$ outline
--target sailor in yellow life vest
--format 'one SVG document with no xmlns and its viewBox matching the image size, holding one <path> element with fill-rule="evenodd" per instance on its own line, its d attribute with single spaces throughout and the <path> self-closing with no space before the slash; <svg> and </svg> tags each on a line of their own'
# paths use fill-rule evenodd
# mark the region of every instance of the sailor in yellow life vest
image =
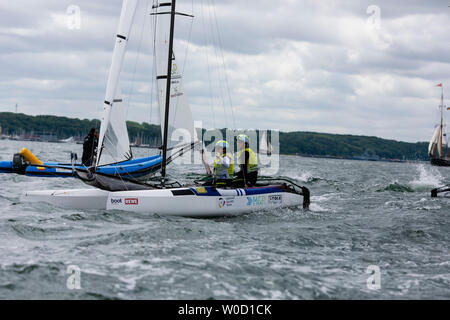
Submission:
<svg viewBox="0 0 450 320">
<path fill-rule="evenodd" d="M 257 180 L 258 172 L 258 160 L 256 154 L 250 149 L 249 144 L 249 137 L 243 134 L 239 134 L 237 138 L 237 160 L 239 165 L 240 171 L 236 173 L 235 177 L 240 180 L 240 184 L 246 187 L 255 185 Z"/>
<path fill-rule="evenodd" d="M 216 156 L 215 160 L 213 164 L 213 168 L 212 172 L 205 160 L 203 160 L 207 173 L 212 176 L 212 181 L 207 181 L 208 184 L 212 183 L 227 184 L 225 185 L 231 184 L 231 180 L 233 177 L 234 172 L 233 165 L 233 160 L 231 156 L 227 153 L 227 149 L 229 146 L 228 142 L 224 140 L 221 140 L 216 143 L 215 148 Z"/>
</svg>

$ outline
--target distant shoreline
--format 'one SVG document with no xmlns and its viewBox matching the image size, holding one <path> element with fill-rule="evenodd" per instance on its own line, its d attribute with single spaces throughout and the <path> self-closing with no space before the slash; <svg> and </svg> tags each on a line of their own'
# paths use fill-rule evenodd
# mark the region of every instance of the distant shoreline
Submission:
<svg viewBox="0 0 450 320">
<path fill-rule="evenodd" d="M 427 162 L 430 160 L 411 160 L 389 159 L 366 159 L 345 157 L 327 156 L 316 155 L 294 154 L 289 154 L 281 153 L 278 155 L 287 156 L 293 156 L 309 158 L 326 159 L 348 160 L 361 161 L 385 162 L 396 163 L 416 163 Z M 80 142 L 75 142 L 51 141 L 29 140 L 11 139 L 2 137 L 1 140 L 5 140 L 23 142 L 32 142 L 55 143 L 62 144 L 66 143 L 79 144 L 83 144 Z M 159 147 L 149 146 L 140 146 L 130 145 L 134 148 L 151 149 L 159 149 Z"/>
<path fill-rule="evenodd" d="M 279 153 L 287 155 L 299 155 L 305 157 L 358 160 L 398 162 L 417 161 L 429 161 L 427 152 L 428 142 L 418 142 L 414 143 L 383 139 L 372 136 L 365 136 L 296 131 L 298 132 L 283 132 L 279 131 Z M 0 112 L 0 136 L 11 138 L 12 140 L 62 142 L 61 140 L 70 139 L 80 143 L 91 128 L 99 128 L 100 120 L 79 119 L 46 115 L 32 116 L 20 113 Z M 159 125 L 127 121 L 128 134 L 132 146 L 161 146 L 161 133 Z M 226 129 L 219 129 L 224 133 Z"/>
<path fill-rule="evenodd" d="M 280 155 L 287 156 L 295 156 L 309 158 L 316 158 L 344 160 L 365 161 L 380 162 L 401 163 L 416 163 L 429 162 L 429 160 L 412 160 L 390 159 L 365 159 L 355 158 L 347 157 L 349 158 L 343 157 L 328 156 L 314 155 L 292 154 L 284 154 L 280 153 Z"/>
</svg>

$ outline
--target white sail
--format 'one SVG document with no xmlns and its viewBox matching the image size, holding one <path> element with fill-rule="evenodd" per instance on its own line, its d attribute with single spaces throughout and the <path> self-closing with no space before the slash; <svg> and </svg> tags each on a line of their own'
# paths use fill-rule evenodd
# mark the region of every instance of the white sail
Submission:
<svg viewBox="0 0 450 320">
<path fill-rule="evenodd" d="M 436 127 L 436 128 L 432 137 L 429 144 L 428 151 L 429 156 L 432 158 L 435 147 L 440 143 L 442 143 L 441 136 L 441 130 L 440 126 Z M 441 148 L 439 145 L 438 148 L 439 155 L 441 158 Z"/>
<path fill-rule="evenodd" d="M 168 126 L 168 134 L 167 149 L 174 152 L 182 146 L 186 146 L 198 141 L 197 135 L 194 126 L 192 115 L 183 86 L 183 81 L 180 68 L 175 59 L 175 56 L 172 52 L 172 66 Z M 162 138 L 164 138 L 164 124 L 166 105 L 166 89 L 168 66 L 169 40 L 170 36 L 170 14 L 159 14 L 155 16 L 157 20 L 156 25 L 155 52 L 158 99 L 160 113 Z M 170 12 L 171 5 L 154 8 L 159 13 Z"/>
<path fill-rule="evenodd" d="M 116 97 L 113 101 L 113 107 L 111 110 L 110 115 L 103 142 L 103 151 L 101 155 L 100 164 L 108 164 L 122 161 L 130 159 L 132 156 L 130 146 L 128 133 L 126 125 L 126 109 L 121 97 L 120 85 L 117 89 Z"/>
<path fill-rule="evenodd" d="M 270 142 L 268 142 L 266 131 L 262 131 L 262 132 L 259 145 L 259 153 L 264 154 L 271 154 L 272 152 L 272 146 Z"/>
<path fill-rule="evenodd" d="M 96 165 L 108 164 L 127 160 L 132 157 L 130 148 L 125 116 L 126 112 L 122 100 L 119 84 L 119 80 L 127 45 L 137 6 L 137 0 L 124 0 L 123 3 L 111 66 L 107 84 L 103 115 L 101 123 L 98 148 L 99 152 Z"/>
</svg>

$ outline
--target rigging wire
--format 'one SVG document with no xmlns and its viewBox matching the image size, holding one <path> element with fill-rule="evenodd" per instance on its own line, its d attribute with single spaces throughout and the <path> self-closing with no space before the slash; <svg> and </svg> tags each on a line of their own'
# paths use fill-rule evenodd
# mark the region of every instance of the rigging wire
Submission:
<svg viewBox="0 0 450 320">
<path fill-rule="evenodd" d="M 212 84 L 211 77 L 211 73 L 209 60 L 208 49 L 209 43 L 207 34 L 206 29 L 207 31 L 205 20 L 205 15 L 204 11 L 203 0 L 200 1 L 201 11 L 201 15 L 202 27 L 205 45 L 204 52 L 206 60 L 207 70 L 208 75 L 209 93 L 210 98 L 211 106 L 210 105 L 212 115 L 213 123 L 213 128 L 216 128 L 215 112 L 214 107 L 214 98 Z"/>
<path fill-rule="evenodd" d="M 185 58 L 184 60 L 181 74 L 184 75 L 184 72 L 188 55 L 188 52 L 191 44 L 190 43 L 191 36 L 192 32 L 193 24 L 193 16 L 191 19 L 191 23 L 189 29 L 187 41 L 187 45 L 185 54 Z M 193 12 L 194 12 L 193 5 L 193 0 L 191 2 L 191 10 L 192 16 L 194 15 Z"/>
<path fill-rule="evenodd" d="M 156 19 L 157 15 L 150 15 L 150 33 L 153 40 L 152 42 L 151 40 L 150 52 L 152 59 L 153 57 L 153 62 L 151 65 L 151 69 L 150 73 L 151 77 L 151 82 L 149 91 L 150 97 L 150 117 L 149 122 L 150 126 L 152 124 L 153 114 L 154 105 L 153 100 L 155 92 L 156 74 L 156 70 L 155 66 L 156 62 L 155 51 L 156 27 Z M 159 141 L 155 141 L 154 145 L 157 145 L 155 144 Z M 148 142 L 150 146 L 150 141 L 148 141 Z M 150 149 L 148 151 L 150 154 Z"/>
<path fill-rule="evenodd" d="M 217 46 L 218 46 L 218 42 L 216 39 L 215 34 L 214 23 L 213 25 L 214 18 L 211 12 L 211 5 L 208 0 L 206 0 L 208 3 L 208 16 L 210 23 L 211 36 L 213 49 L 216 60 L 215 60 L 218 66 L 220 63 Z M 228 114 L 226 108 L 225 97 L 224 93 L 223 84 L 222 70 L 219 68 L 217 68 L 218 84 L 218 88 L 220 95 L 220 96 L 222 103 L 222 108 L 224 113 L 225 121 L 225 127 L 229 128 L 228 127 Z"/>
<path fill-rule="evenodd" d="M 134 87 L 136 76 L 137 65 L 139 61 L 140 58 L 143 39 L 143 36 L 146 23 L 146 15 L 148 11 L 148 1 L 146 1 L 146 9 L 144 12 L 142 25 L 140 35 L 139 43 L 138 45 L 137 54 L 134 66 L 133 74 L 129 96 L 127 109 L 126 112 L 126 117 L 128 114 L 128 112 L 131 102 L 134 91 Z"/>
<path fill-rule="evenodd" d="M 153 97 L 156 95 L 155 92 L 157 92 L 157 85 L 156 78 L 157 74 L 156 63 L 156 39 L 157 23 L 158 15 L 152 15 L 153 19 L 153 30 L 152 34 L 153 38 L 152 44 L 153 42 L 152 53 L 153 56 L 152 73 L 151 98 L 151 101 L 150 116 L 152 120 L 152 111 L 154 107 Z M 155 112 L 159 118 L 159 122 L 161 127 L 162 120 L 159 112 Z M 157 139 L 155 145 L 162 145 L 162 140 L 160 144 L 158 139 Z M 156 102 L 157 108 L 158 106 L 158 102 Z M 156 122 L 158 121 L 157 119 Z"/>
<path fill-rule="evenodd" d="M 227 75 L 226 74 L 226 66 L 224 57 L 223 52 L 223 44 L 221 35 L 220 30 L 220 28 L 216 13 L 215 4 L 214 0 L 211 0 L 213 9 L 214 19 L 216 23 L 216 26 L 218 37 L 220 54 L 222 59 L 223 68 L 225 77 L 225 82 L 227 90 L 232 116 L 233 124 L 234 128 L 232 129 L 236 130 L 237 128 L 235 120 L 233 105 L 231 96 L 231 92 L 229 84 Z"/>
</svg>

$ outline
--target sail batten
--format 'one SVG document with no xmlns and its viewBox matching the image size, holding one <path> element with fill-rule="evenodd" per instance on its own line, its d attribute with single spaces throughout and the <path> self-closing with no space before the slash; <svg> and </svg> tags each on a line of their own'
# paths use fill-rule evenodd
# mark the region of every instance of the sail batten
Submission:
<svg viewBox="0 0 450 320">
<path fill-rule="evenodd" d="M 122 99 L 119 81 L 125 54 L 137 6 L 137 0 L 124 0 L 123 2 L 119 25 L 117 33 L 114 51 L 108 79 L 105 98 L 103 115 L 100 130 L 98 146 L 99 154 L 96 165 L 101 165 L 129 160 L 132 156 L 126 124 L 126 110 L 124 105 Z"/>
</svg>

